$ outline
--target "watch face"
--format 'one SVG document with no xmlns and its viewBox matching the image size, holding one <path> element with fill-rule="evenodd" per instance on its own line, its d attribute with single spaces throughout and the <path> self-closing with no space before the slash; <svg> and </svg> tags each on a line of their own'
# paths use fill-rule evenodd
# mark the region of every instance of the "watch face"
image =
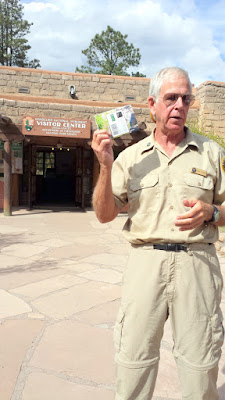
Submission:
<svg viewBox="0 0 225 400">
<path fill-rule="evenodd" d="M 214 211 L 212 219 L 212 222 L 218 222 L 220 218 L 221 214 L 219 210 L 218 211 L 217 207 L 213 206 L 214 207 Z"/>
<path fill-rule="evenodd" d="M 215 214 L 215 218 L 214 216 L 215 222 L 218 222 L 220 218 L 221 214 L 219 210 L 217 209 L 216 208 L 214 212 Z"/>
</svg>

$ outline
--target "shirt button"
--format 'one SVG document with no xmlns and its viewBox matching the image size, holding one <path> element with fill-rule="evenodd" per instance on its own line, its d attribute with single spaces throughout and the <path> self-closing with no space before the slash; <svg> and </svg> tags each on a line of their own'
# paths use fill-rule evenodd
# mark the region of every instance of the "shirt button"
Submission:
<svg viewBox="0 0 225 400">
<path fill-rule="evenodd" d="M 201 184 L 202 183 L 198 182 L 198 186 L 201 186 Z"/>
<path fill-rule="evenodd" d="M 142 183 L 139 185 L 142 187 L 144 187 L 144 184 Z"/>
<path fill-rule="evenodd" d="M 171 228 L 171 231 L 174 231 L 174 228 Z"/>
<path fill-rule="evenodd" d="M 171 204 L 170 209 L 174 209 L 174 208 Z"/>
<path fill-rule="evenodd" d="M 173 186 L 172 183 L 169 183 L 168 186 L 171 187 Z"/>
</svg>

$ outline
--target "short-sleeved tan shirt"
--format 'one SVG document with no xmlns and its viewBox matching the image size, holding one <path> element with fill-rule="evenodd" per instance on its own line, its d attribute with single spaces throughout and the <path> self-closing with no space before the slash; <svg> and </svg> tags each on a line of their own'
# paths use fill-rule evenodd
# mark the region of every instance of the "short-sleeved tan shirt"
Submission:
<svg viewBox="0 0 225 400">
<path fill-rule="evenodd" d="M 154 139 L 154 133 L 122 152 L 114 162 L 112 172 L 112 185 L 115 202 L 120 209 L 129 202 L 128 219 L 123 229 L 124 234 L 128 241 L 135 244 L 149 243 L 214 243 L 218 238 L 218 228 L 212 224 L 204 224 L 192 230 L 186 231 L 180 231 L 175 225 L 176 216 L 189 210 L 183 204 L 182 200 L 196 198 L 210 204 L 225 205 L 225 151 L 216 143 L 202 136 L 193 133 L 185 127 L 185 138 L 177 147 L 170 158 Z"/>
</svg>

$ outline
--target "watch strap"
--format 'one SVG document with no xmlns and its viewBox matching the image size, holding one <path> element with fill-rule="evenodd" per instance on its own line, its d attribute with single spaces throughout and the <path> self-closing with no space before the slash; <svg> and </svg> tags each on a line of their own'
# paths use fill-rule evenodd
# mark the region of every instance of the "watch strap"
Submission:
<svg viewBox="0 0 225 400">
<path fill-rule="evenodd" d="M 212 205 L 214 210 L 212 216 L 212 218 L 211 219 L 207 221 L 207 223 L 211 223 L 216 221 L 217 220 L 218 222 L 219 217 L 218 220 L 216 217 L 218 213 L 220 216 L 220 211 L 218 209 L 215 205 Z"/>
</svg>

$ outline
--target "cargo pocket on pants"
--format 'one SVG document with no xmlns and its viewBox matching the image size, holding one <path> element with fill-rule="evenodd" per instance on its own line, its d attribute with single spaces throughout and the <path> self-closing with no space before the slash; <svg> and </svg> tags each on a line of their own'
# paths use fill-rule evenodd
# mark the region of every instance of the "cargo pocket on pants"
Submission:
<svg viewBox="0 0 225 400">
<path fill-rule="evenodd" d="M 212 347 L 213 357 L 215 357 L 215 359 L 219 359 L 219 358 L 221 354 L 221 349 L 223 345 L 224 339 L 224 330 L 222 321 L 222 317 L 219 316 L 219 315 L 215 315 L 211 317 L 212 335 Z"/>
<path fill-rule="evenodd" d="M 124 321 L 125 315 L 122 309 L 120 309 L 118 313 L 118 314 L 116 322 L 114 329 L 114 344 L 117 352 L 120 352 L 121 347 L 121 343 L 122 333 Z"/>
</svg>

